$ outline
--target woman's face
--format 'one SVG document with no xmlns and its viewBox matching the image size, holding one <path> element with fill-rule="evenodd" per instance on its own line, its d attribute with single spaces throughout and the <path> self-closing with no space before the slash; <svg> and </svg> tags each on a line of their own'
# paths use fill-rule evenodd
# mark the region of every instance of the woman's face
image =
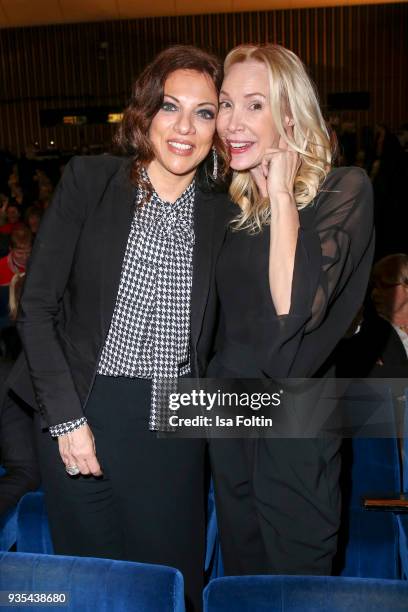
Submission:
<svg viewBox="0 0 408 612">
<path fill-rule="evenodd" d="M 266 149 L 279 146 L 279 135 L 273 120 L 270 106 L 269 83 L 267 68 L 262 62 L 250 60 L 231 65 L 225 76 L 220 95 L 220 103 L 217 124 L 217 131 L 226 144 L 230 153 L 231 159 L 230 165 L 233 170 L 242 171 L 255 168 L 261 163 Z"/>
<path fill-rule="evenodd" d="M 153 119 L 149 131 L 149 136 L 155 152 L 155 158 L 148 167 L 154 166 L 154 170 L 164 177 L 171 175 L 185 176 L 190 174 L 193 176 L 198 166 L 206 157 L 212 145 L 215 128 L 216 116 L 218 108 L 218 96 L 214 85 L 209 76 L 190 70 L 177 70 L 169 75 L 164 86 L 164 96 L 162 106 Z"/>
</svg>

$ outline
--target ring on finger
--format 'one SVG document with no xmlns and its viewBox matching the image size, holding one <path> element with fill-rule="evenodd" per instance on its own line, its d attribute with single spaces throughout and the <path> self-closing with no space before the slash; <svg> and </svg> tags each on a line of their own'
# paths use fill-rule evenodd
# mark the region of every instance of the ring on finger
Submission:
<svg viewBox="0 0 408 612">
<path fill-rule="evenodd" d="M 65 468 L 67 473 L 71 476 L 75 476 L 79 474 L 80 472 L 80 470 L 77 465 L 69 465 Z"/>
</svg>

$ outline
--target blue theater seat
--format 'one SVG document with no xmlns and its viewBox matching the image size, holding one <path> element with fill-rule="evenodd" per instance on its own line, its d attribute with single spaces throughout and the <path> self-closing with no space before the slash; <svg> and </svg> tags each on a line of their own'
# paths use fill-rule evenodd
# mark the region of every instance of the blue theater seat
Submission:
<svg viewBox="0 0 408 612">
<path fill-rule="evenodd" d="M 183 579 L 179 571 L 170 567 L 104 559 L 88 558 L 26 553 L 0 553 L 0 591 L 48 593 L 60 593 L 64 592 L 68 594 L 68 605 L 58 607 L 67 612 L 184 612 Z M 39 604 L 20 607 L 26 611 L 39 612 L 48 612 L 55 607 Z"/>
<path fill-rule="evenodd" d="M 17 508 L 13 508 L 8 512 L 0 517 L 0 551 L 7 551 L 11 549 L 16 543 L 17 537 Z"/>
<path fill-rule="evenodd" d="M 38 491 L 25 494 L 14 508 L 0 518 L 0 550 L 7 552 L 15 545 L 18 552 L 27 552 L 53 554 L 53 549 L 44 499 L 44 495 L 42 491 Z"/>
<path fill-rule="evenodd" d="M 352 611 L 365 612 L 379 611 L 384 612 L 406 612 L 408 608 L 408 583 L 403 581 L 355 578 L 303 576 L 246 576 L 219 578 L 211 581 L 204 591 L 204 612 L 348 612 Z"/>
<path fill-rule="evenodd" d="M 399 514 L 397 517 L 399 529 L 400 561 L 401 559 L 401 573 L 404 580 L 408 581 L 408 514 Z"/>
<path fill-rule="evenodd" d="M 397 515 L 399 531 L 399 543 L 402 577 L 408 581 L 408 513 L 406 513 Z M 405 391 L 405 403 L 404 426 L 404 435 L 402 447 L 402 455 L 403 459 L 402 463 L 403 471 L 403 490 L 406 496 L 408 496 L 408 387 Z"/>
<path fill-rule="evenodd" d="M 380 497 L 398 492 L 400 488 L 399 460 L 397 438 L 372 439 L 356 438 L 352 442 L 351 490 L 345 491 L 344 495 L 350 494 L 350 498 L 346 500 L 346 505 L 339 537 L 339 556 L 343 554 L 340 575 L 345 576 L 396 579 L 400 577 L 398 543 L 398 527 L 395 515 L 390 512 L 380 512 L 363 509 L 361 497 L 376 494 Z"/>
<path fill-rule="evenodd" d="M 44 495 L 42 491 L 37 491 L 25 494 L 18 504 L 17 513 L 17 532 L 16 549 L 20 552 L 42 553 L 53 554 L 53 547 L 49 527 L 48 519 L 45 506 Z"/>
<path fill-rule="evenodd" d="M 392 437 L 377 438 L 355 437 L 344 441 L 343 474 L 342 490 L 343 498 L 343 509 L 342 524 L 339 536 L 339 549 L 335 564 L 335 572 L 342 576 L 393 579 L 400 578 L 398 535 L 398 525 L 396 517 L 392 512 L 380 512 L 363 509 L 362 501 L 363 496 L 377 496 L 381 497 L 401 491 L 401 479 L 398 440 L 394 429 Z M 377 387 L 376 393 L 381 394 L 384 423 L 389 423 L 388 428 L 395 426 L 393 401 L 390 389 Z M 364 411 L 364 400 L 358 402 L 358 408 Z M 367 392 L 366 401 L 368 407 L 371 400 Z"/>
</svg>

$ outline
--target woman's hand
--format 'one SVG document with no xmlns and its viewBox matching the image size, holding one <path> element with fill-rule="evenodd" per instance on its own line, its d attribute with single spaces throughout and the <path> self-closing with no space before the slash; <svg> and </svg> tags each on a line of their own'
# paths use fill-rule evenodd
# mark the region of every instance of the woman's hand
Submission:
<svg viewBox="0 0 408 612">
<path fill-rule="evenodd" d="M 87 424 L 86 424 L 71 432 L 58 437 L 59 451 L 63 462 L 66 466 L 77 466 L 82 475 L 102 476 L 102 471 L 96 456 L 94 437 L 91 430 Z"/>
<path fill-rule="evenodd" d="M 272 299 L 277 315 L 286 315 L 290 312 L 294 265 L 299 226 L 299 216 L 294 196 L 294 181 L 300 165 L 300 159 L 298 153 L 290 149 L 285 141 L 280 137 L 278 149 L 268 149 L 265 153 L 262 165 L 262 169 L 271 208 L 269 270 L 269 281 Z"/>
<path fill-rule="evenodd" d="M 262 164 L 263 175 L 266 180 L 266 189 L 271 203 L 282 193 L 289 194 L 293 199 L 294 187 L 294 181 L 300 166 L 300 158 L 298 153 L 290 148 L 284 139 L 280 137 L 277 149 L 266 149 Z"/>
</svg>

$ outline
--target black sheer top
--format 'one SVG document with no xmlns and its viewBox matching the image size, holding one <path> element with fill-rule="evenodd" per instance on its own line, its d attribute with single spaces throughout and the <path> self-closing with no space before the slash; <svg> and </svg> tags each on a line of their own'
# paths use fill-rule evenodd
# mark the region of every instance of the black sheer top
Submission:
<svg viewBox="0 0 408 612">
<path fill-rule="evenodd" d="M 347 330 L 363 301 L 371 269 L 374 247 L 372 189 L 366 173 L 358 168 L 339 168 L 331 171 L 312 204 L 299 212 L 300 222 L 295 260 L 290 312 L 286 315 L 277 315 L 271 297 L 268 272 L 270 227 L 265 227 L 261 233 L 251 235 L 245 230 L 229 230 L 217 263 L 216 279 L 221 309 L 215 356 L 209 366 L 208 376 L 231 377 L 311 377 L 321 368 Z"/>
</svg>

